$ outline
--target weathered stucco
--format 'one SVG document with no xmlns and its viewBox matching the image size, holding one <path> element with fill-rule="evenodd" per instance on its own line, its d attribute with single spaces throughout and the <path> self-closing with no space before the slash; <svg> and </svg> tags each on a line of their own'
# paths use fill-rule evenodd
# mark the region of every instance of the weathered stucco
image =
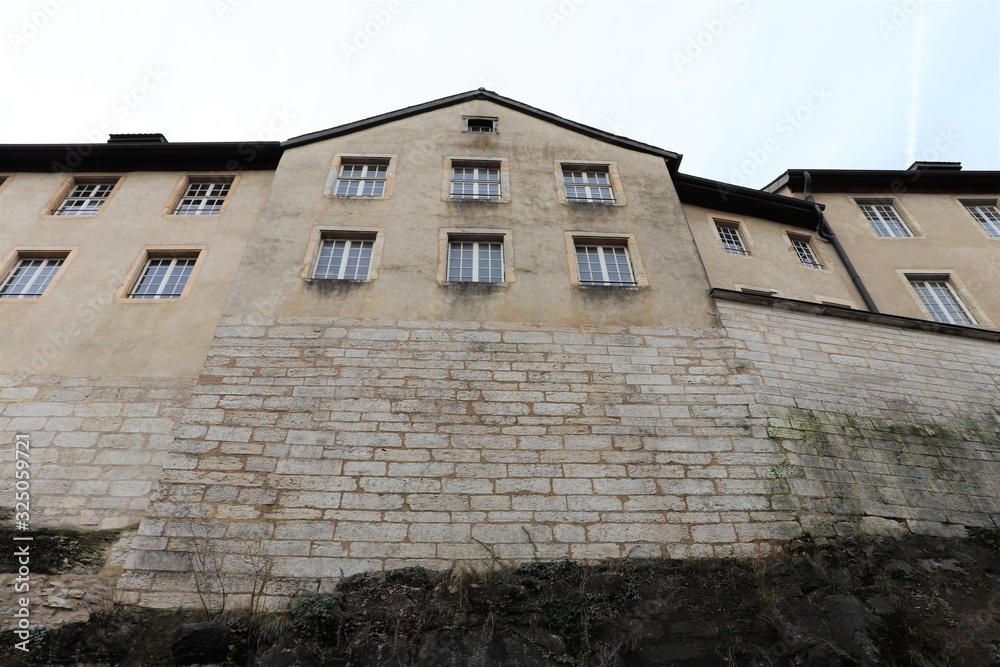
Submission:
<svg viewBox="0 0 1000 667">
<path fill-rule="evenodd" d="M 707 281 L 663 158 L 603 143 L 487 101 L 474 101 L 286 151 L 276 173 L 272 195 L 261 214 L 225 312 L 285 316 L 326 316 L 459 321 L 545 322 L 550 324 L 703 326 L 712 324 Z M 515 281 L 503 287 L 438 284 L 440 228 L 511 229 Z M 611 236 L 635 235 L 635 247 L 648 278 L 648 286 L 635 289 L 582 289 L 571 284 L 566 232 L 596 233 Z M 307 252 L 314 228 L 377 230 L 385 236 L 378 279 L 329 288 L 325 284 L 305 281 L 316 258 Z M 393 155 L 397 162 L 391 196 L 384 199 L 324 197 L 323 193 L 334 155 Z M 449 201 L 442 175 L 450 170 L 444 156 L 508 158 L 511 202 Z M 559 203 L 561 184 L 555 174 L 558 161 L 615 161 L 623 184 L 626 206 Z M 499 135 L 461 133 L 462 115 L 499 116 Z"/>
<path fill-rule="evenodd" d="M 170 216 L 169 203 L 187 174 L 182 172 L 134 172 L 121 175 L 116 191 L 95 216 L 48 216 L 70 177 L 65 174 L 20 173 L 10 179 L 0 194 L 1 262 L 12 268 L 15 251 L 37 249 L 74 249 L 56 280 L 40 299 L 0 299 L 0 372 L 15 374 L 46 374 L 81 377 L 194 377 L 198 374 L 258 212 L 269 191 L 271 172 L 245 172 L 239 175 L 222 213 L 210 216 Z M 116 293 L 137 277 L 129 272 L 148 248 L 203 248 L 203 261 L 186 297 L 179 299 L 116 299 Z"/>
</svg>

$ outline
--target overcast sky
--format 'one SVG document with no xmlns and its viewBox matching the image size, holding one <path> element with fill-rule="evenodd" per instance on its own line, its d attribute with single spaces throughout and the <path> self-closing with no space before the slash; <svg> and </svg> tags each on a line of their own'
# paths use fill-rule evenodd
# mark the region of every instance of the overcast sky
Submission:
<svg viewBox="0 0 1000 667">
<path fill-rule="evenodd" d="M 684 154 L 683 172 L 759 188 L 788 168 L 899 169 L 918 159 L 961 161 L 965 169 L 1000 170 L 1000 3 L 995 0 L 802 1 L 734 0 L 692 2 L 657 0 L 379 0 L 375 2 L 291 0 L 1 0 L 0 143 L 105 142 L 109 132 L 162 132 L 173 142 L 286 139 L 482 86 L 567 118 Z"/>
</svg>

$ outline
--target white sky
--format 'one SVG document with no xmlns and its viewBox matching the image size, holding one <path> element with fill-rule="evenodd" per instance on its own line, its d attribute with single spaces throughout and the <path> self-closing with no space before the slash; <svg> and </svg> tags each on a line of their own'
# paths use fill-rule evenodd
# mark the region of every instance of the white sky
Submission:
<svg viewBox="0 0 1000 667">
<path fill-rule="evenodd" d="M 105 142 L 108 132 L 163 132 L 170 141 L 233 141 L 289 138 L 482 86 L 564 117 L 684 154 L 683 172 L 759 188 L 788 168 L 900 169 L 916 159 L 961 161 L 965 169 L 1000 170 L 1000 2 L 967 0 L 825 1 L 724 0 L 716 2 L 649 0 L 379 0 L 375 2 L 296 0 L 2 0 L 0 7 L 0 143 Z"/>
</svg>

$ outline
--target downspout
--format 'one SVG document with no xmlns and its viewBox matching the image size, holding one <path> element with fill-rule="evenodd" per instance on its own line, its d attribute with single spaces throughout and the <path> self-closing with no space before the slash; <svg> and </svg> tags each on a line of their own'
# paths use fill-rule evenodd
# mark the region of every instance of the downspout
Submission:
<svg viewBox="0 0 1000 667">
<path fill-rule="evenodd" d="M 811 192 L 811 176 L 808 171 L 803 171 L 804 183 L 803 192 L 805 200 L 814 205 L 818 216 L 817 230 L 821 238 L 832 243 L 837 254 L 847 270 L 856 288 L 860 294 L 870 312 L 875 313 L 880 312 L 857 271 L 835 233 L 826 219 L 821 206 L 813 198 Z"/>
</svg>

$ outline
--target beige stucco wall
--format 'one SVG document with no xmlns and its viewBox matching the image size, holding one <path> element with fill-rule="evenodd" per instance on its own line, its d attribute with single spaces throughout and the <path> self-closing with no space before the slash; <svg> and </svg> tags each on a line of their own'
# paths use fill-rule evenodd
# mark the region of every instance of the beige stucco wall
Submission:
<svg viewBox="0 0 1000 667">
<path fill-rule="evenodd" d="M 826 215 L 881 311 L 921 319 L 931 319 L 906 281 L 906 273 L 931 271 L 950 274 L 952 285 L 970 308 L 982 328 L 995 329 L 1000 325 L 1000 290 L 996 289 L 1000 274 L 1000 239 L 990 239 L 961 202 L 968 199 L 998 198 L 998 193 L 976 195 L 934 194 L 905 192 L 892 198 L 895 207 L 914 234 L 914 238 L 878 238 L 861 211 L 855 199 L 869 199 L 879 196 L 869 193 L 815 194 L 816 201 L 827 205 Z"/>
<path fill-rule="evenodd" d="M 40 299 L 0 299 L 0 371 L 7 373 L 40 373 L 71 376 L 122 376 L 195 377 L 200 369 L 255 220 L 270 187 L 272 172 L 246 172 L 239 175 L 222 213 L 212 216 L 170 216 L 169 206 L 187 174 L 180 172 L 122 174 L 118 187 L 96 217 L 54 216 L 48 214 L 70 177 L 65 174 L 15 173 L 0 191 L 0 259 L 9 267 L 17 249 L 74 249 L 54 282 Z M 203 248 L 201 263 L 185 297 L 177 300 L 116 300 L 116 292 L 125 288 L 146 247 Z"/>
<path fill-rule="evenodd" d="M 832 244 L 822 239 L 816 232 L 789 225 L 747 216 L 735 215 L 692 205 L 683 205 L 700 254 L 713 287 L 734 290 L 748 288 L 776 290 L 774 296 L 805 301 L 839 303 L 864 310 L 864 302 L 854 287 Z M 732 254 L 723 249 L 715 223 L 718 219 L 737 224 L 749 254 L 745 256 Z M 808 238 L 822 268 L 816 269 L 803 266 L 789 240 L 790 233 L 798 237 Z"/>
<path fill-rule="evenodd" d="M 474 101 L 286 151 L 276 172 L 273 193 L 261 216 L 226 309 L 227 313 L 290 316 L 320 316 L 534 322 L 565 324 L 710 324 L 708 284 L 663 158 L 610 145 L 486 101 Z M 503 229 L 511 232 L 515 281 L 502 288 L 455 286 L 438 284 L 441 228 Z M 306 280 L 314 257 L 309 251 L 309 240 L 318 226 L 340 229 L 375 229 L 385 240 L 377 280 L 322 287 Z M 647 288 L 579 288 L 571 284 L 571 257 L 566 238 L 567 231 L 635 236 L 634 248 L 649 280 Z M 325 197 L 323 192 L 334 156 L 338 154 L 379 154 L 396 156 L 391 198 L 378 200 Z M 509 167 L 510 203 L 447 201 L 446 156 L 507 158 Z M 625 206 L 559 203 L 560 186 L 555 173 L 557 160 L 615 162 L 623 184 Z M 480 135 L 461 132 L 462 115 L 498 116 L 500 134 Z"/>
</svg>

